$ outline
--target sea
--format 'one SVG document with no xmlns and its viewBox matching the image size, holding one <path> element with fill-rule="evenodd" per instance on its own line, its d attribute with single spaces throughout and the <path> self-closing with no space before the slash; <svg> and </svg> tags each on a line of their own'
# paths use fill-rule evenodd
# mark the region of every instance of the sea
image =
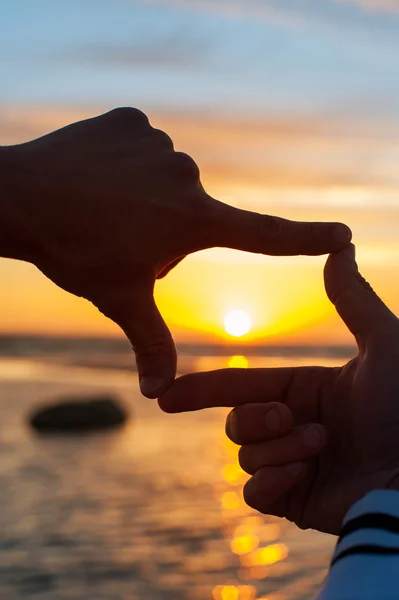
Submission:
<svg viewBox="0 0 399 600">
<path fill-rule="evenodd" d="M 70 339 L 9 336 L 0 339 L 0 600 L 310 600 L 316 595 L 326 575 L 335 541 L 333 537 L 312 531 L 303 532 L 285 520 L 261 515 L 244 504 L 241 488 L 246 479 L 237 462 L 237 447 L 224 436 L 225 408 L 179 415 L 162 414 L 156 402 L 141 397 L 131 349 L 125 340 Z M 179 346 L 179 373 L 221 368 L 343 364 L 356 353 L 354 348 L 321 347 L 283 348 L 208 346 L 193 345 Z M 84 399 L 93 395 L 111 395 L 118 398 L 130 415 L 128 422 L 117 430 L 89 434 L 41 436 L 31 430 L 28 417 L 36 407 L 66 398 Z"/>
</svg>

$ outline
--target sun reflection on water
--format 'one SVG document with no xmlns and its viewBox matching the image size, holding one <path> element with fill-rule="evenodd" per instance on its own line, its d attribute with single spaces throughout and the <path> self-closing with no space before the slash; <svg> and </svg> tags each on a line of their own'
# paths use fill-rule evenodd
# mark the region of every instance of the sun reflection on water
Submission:
<svg viewBox="0 0 399 600">
<path fill-rule="evenodd" d="M 213 590 L 212 595 L 215 600 L 256 600 L 256 589 L 252 586 L 242 585 L 236 586 L 230 585 L 225 586 L 216 586 Z"/>
<path fill-rule="evenodd" d="M 241 485 L 246 481 L 247 477 L 238 464 L 232 464 L 230 463 L 225 465 L 222 471 L 222 476 L 226 483 L 236 485 L 234 484 Z"/>
<path fill-rule="evenodd" d="M 259 538 L 255 535 L 247 534 L 242 536 L 234 538 L 231 543 L 231 548 L 232 552 L 238 555 L 243 555 L 248 553 L 256 549 L 259 545 Z"/>
<path fill-rule="evenodd" d="M 221 502 L 224 509 L 229 510 L 235 510 L 240 508 L 242 500 L 236 492 L 229 491 L 224 493 L 221 499 Z"/>
<path fill-rule="evenodd" d="M 249 567 L 261 565 L 271 565 L 275 563 L 285 559 L 288 555 L 288 551 L 287 547 L 283 544 L 277 544 L 255 550 L 257 551 L 249 553 L 242 556 L 240 560 L 243 566 L 247 566 Z"/>
<path fill-rule="evenodd" d="M 231 368 L 248 368 L 249 364 L 249 363 L 248 359 L 244 356 L 232 356 L 228 361 L 228 367 Z"/>
<path fill-rule="evenodd" d="M 237 566 L 237 581 L 226 581 L 225 584 L 214 587 L 212 594 L 214 600 L 272 600 L 272 596 L 261 595 L 267 590 L 259 590 L 254 584 L 260 587 L 262 581 L 269 577 L 273 565 L 286 559 L 289 551 L 286 545 L 277 541 L 281 538 L 281 529 L 277 519 L 262 517 L 244 503 L 242 492 L 242 486 L 249 477 L 241 468 L 238 461 L 238 447 L 224 436 L 221 442 L 222 457 L 225 463 L 222 469 L 223 485 L 220 490 L 220 500 L 226 540 L 229 544 L 231 552 L 236 556 L 239 562 Z M 237 359 L 242 357 L 232 357 Z"/>
</svg>

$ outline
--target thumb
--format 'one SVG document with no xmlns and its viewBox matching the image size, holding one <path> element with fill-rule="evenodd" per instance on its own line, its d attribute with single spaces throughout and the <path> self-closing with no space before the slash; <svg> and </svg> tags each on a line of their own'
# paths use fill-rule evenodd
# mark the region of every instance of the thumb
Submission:
<svg viewBox="0 0 399 600">
<path fill-rule="evenodd" d="M 176 366 L 177 360 L 176 349 L 171 335 L 156 305 L 153 294 L 153 285 L 141 282 L 128 291 L 124 290 L 113 296 L 112 301 L 106 301 L 106 310 L 100 310 L 118 324 L 127 336 L 135 353 L 140 383 L 140 388 L 143 395 L 149 398 L 156 398 L 164 392 L 172 383 L 176 375 Z"/>
<path fill-rule="evenodd" d="M 377 334 L 391 331 L 393 324 L 397 324 L 397 318 L 386 306 L 359 272 L 355 258 L 355 246 L 352 244 L 340 252 L 330 255 L 325 266 L 324 274 L 326 291 L 330 300 L 335 306 L 339 314 L 349 329 L 354 335 L 360 347 L 364 347 Z"/>
</svg>

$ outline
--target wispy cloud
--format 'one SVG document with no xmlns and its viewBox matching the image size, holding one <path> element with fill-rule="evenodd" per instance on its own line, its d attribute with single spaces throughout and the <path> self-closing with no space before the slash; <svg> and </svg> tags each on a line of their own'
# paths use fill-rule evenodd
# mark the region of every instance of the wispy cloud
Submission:
<svg viewBox="0 0 399 600">
<path fill-rule="evenodd" d="M 262 18 L 281 22 L 287 25 L 303 25 L 316 22 L 347 24 L 351 26 L 362 25 L 361 13 L 372 10 L 374 13 L 389 14 L 399 13 L 399 0 L 146 0 L 147 3 L 163 6 L 167 5 L 182 9 L 219 13 L 230 17 L 251 18 Z M 359 8 L 359 14 L 354 14 L 349 8 Z"/>
<path fill-rule="evenodd" d="M 204 12 L 214 12 L 233 17 L 241 17 L 245 15 L 252 17 L 256 15 L 275 19 L 286 18 L 294 19 L 293 11 L 284 9 L 284 0 L 280 1 L 280 7 L 274 5 L 274 0 L 165 0 L 140 0 L 146 2 L 146 4 L 163 5 L 169 5 L 180 9 L 193 10 Z M 296 18 L 294 22 L 298 22 Z"/>
<path fill-rule="evenodd" d="M 399 0 L 334 0 L 336 1 L 349 3 L 357 5 L 368 10 L 372 10 L 374 12 L 399 13 Z"/>
<path fill-rule="evenodd" d="M 276 3 L 275 0 L 138 0 L 143 3 L 164 6 L 170 6 L 177 9 L 204 12 L 210 12 L 234 19 L 239 18 L 250 18 L 248 19 L 260 18 L 274 21 L 287 25 L 301 26 L 306 25 L 308 15 L 299 7 L 287 5 L 287 0 L 280 0 Z M 301 5 L 304 0 L 297 0 L 297 4 Z M 288 0 L 288 4 L 292 3 Z"/>
<path fill-rule="evenodd" d="M 199 68 L 206 65 L 209 69 L 209 59 L 212 53 L 214 39 L 209 36 L 189 33 L 179 28 L 172 28 L 169 32 L 145 37 L 132 35 L 132 40 L 113 44 L 100 42 L 94 44 L 78 46 L 73 49 L 53 56 L 57 60 L 61 58 L 69 62 L 74 57 L 78 63 L 87 62 L 101 66 L 136 68 L 141 69 L 149 69 L 154 68 L 159 69 L 170 68 L 176 70 L 186 70 L 192 68 Z"/>
</svg>

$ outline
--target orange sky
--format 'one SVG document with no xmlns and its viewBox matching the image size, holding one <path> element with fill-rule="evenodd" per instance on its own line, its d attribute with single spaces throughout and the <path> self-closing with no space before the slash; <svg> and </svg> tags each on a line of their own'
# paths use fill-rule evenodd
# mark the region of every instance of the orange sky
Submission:
<svg viewBox="0 0 399 600">
<path fill-rule="evenodd" d="M 345 129 L 338 118 L 266 119 L 260 122 L 225 117 L 221 119 L 193 112 L 189 114 L 157 113 L 150 115 L 154 125 L 164 128 L 176 140 L 176 146 L 194 155 L 202 168 L 204 184 L 210 194 L 239 206 L 301 220 L 343 220 L 352 227 L 358 247 L 358 260 L 365 274 L 394 310 L 399 311 L 399 284 L 397 280 L 399 250 L 397 193 L 399 189 L 399 176 L 394 161 L 399 155 L 390 123 L 351 122 Z M 246 310 L 252 318 L 253 330 L 244 340 L 273 343 L 347 343 L 350 338 L 325 297 L 322 279 L 324 258 L 275 258 L 256 256 L 215 248 L 188 258 L 164 280 L 157 284 L 156 295 L 162 313 L 179 341 L 228 339 L 223 330 L 223 319 L 228 310 L 236 308 Z M 32 266 L 12 261 L 3 261 L 1 268 L 2 285 L 0 330 L 10 332 L 39 332 L 60 334 L 117 335 L 119 330 L 87 303 L 58 289 Z M 11 144 L 33 137 L 74 120 L 101 111 L 97 108 L 82 110 L 15 108 L 5 106 L 1 108 L 0 139 Z M 364 170 L 363 161 L 368 159 L 370 168 Z"/>
<path fill-rule="evenodd" d="M 395 0 L 151 0 L 88 2 L 83 0 L 27 2 L 5 2 L 0 21 L 0 53 L 4 58 L 0 66 L 0 145 L 24 142 L 71 122 L 100 113 L 117 106 L 133 105 L 147 112 L 153 125 L 166 131 L 173 138 L 176 148 L 192 155 L 201 168 L 203 184 L 210 195 L 240 207 L 299 220 L 342 220 L 352 227 L 360 269 L 395 312 L 399 312 L 399 87 L 398 68 L 399 42 L 399 1 Z M 253 320 L 253 329 L 247 339 L 272 343 L 342 343 L 350 340 L 325 297 L 322 280 L 323 258 L 272 258 L 247 255 L 219 249 L 204 252 L 187 259 L 156 288 L 157 301 L 177 340 L 224 340 L 223 319 L 228 309 L 245 309 Z M 118 329 L 86 302 L 59 290 L 31 266 L 6 260 L 1 262 L 0 331 L 90 335 L 118 335 Z"/>
</svg>

